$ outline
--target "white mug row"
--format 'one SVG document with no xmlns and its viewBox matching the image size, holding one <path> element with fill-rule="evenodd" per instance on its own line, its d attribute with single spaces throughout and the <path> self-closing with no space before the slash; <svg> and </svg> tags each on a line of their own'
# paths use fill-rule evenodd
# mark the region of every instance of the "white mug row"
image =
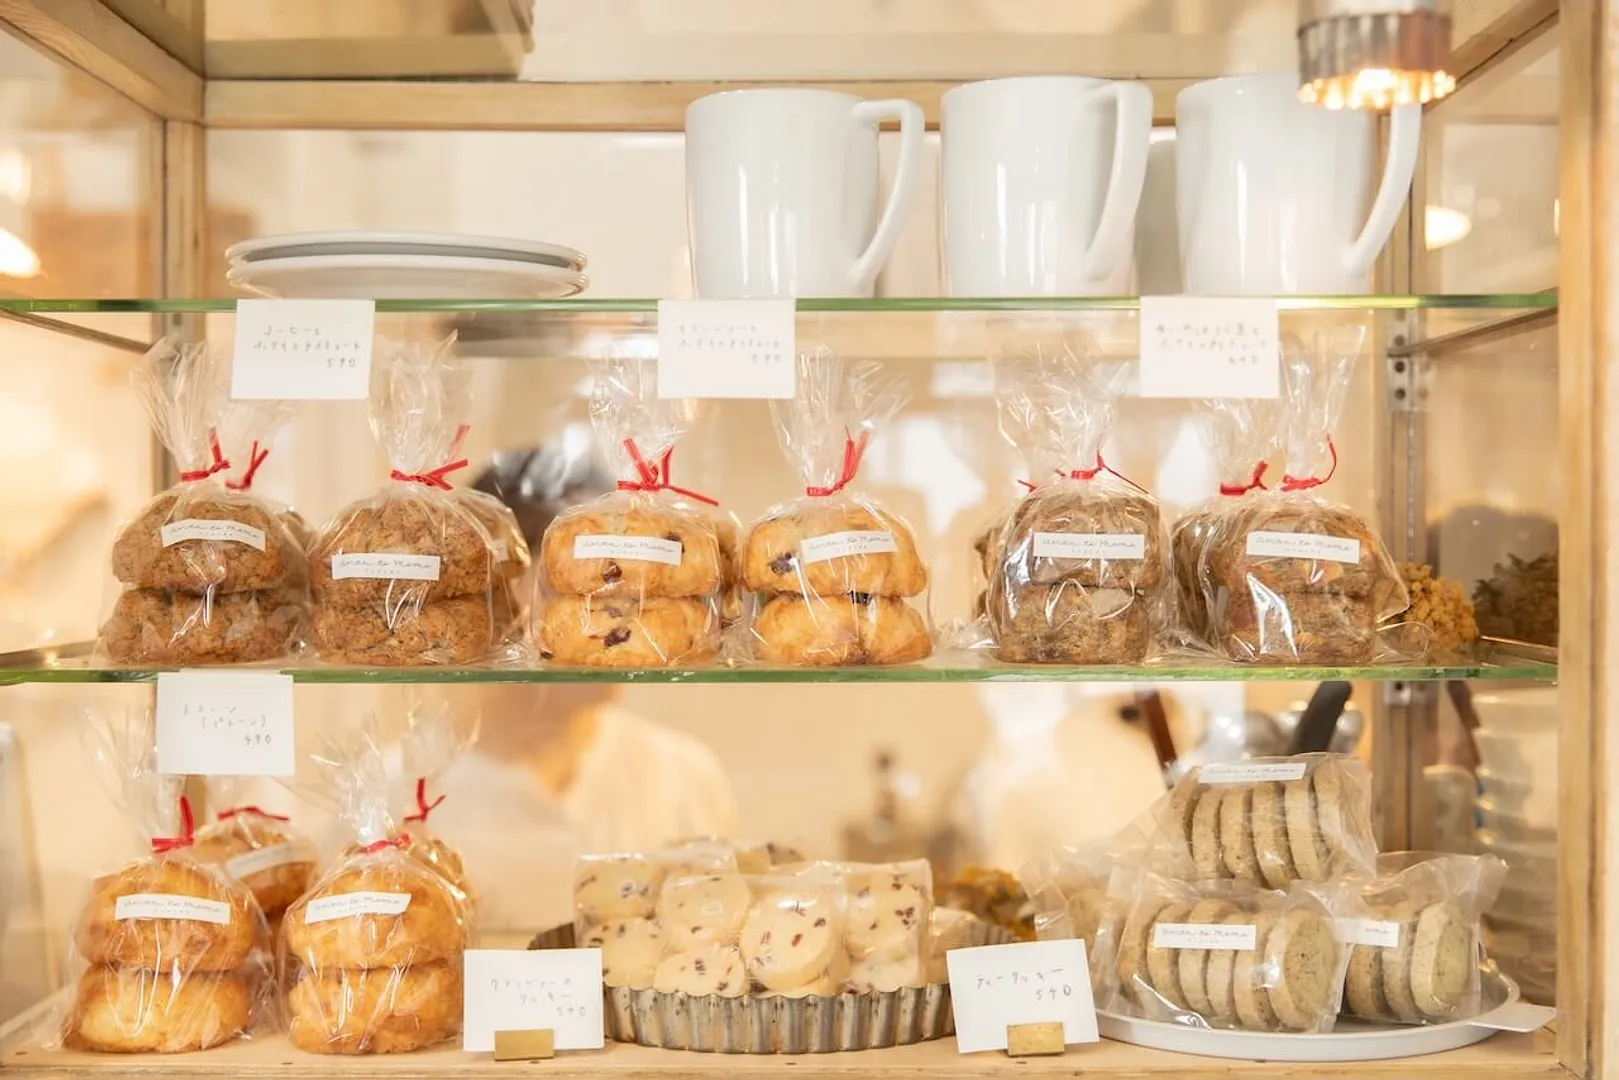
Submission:
<svg viewBox="0 0 1619 1080">
<path fill-rule="evenodd" d="M 759 89 L 720 93 L 694 101 L 686 114 L 688 206 L 697 295 L 706 298 L 870 296 L 915 194 L 922 164 L 925 119 L 921 107 L 907 100 L 870 101 L 819 89 Z M 1201 295 L 1354 294 L 1368 290 L 1373 261 L 1391 235 L 1411 184 L 1419 149 L 1421 106 L 1402 106 L 1393 111 L 1381 180 L 1372 194 L 1376 128 L 1373 115 L 1301 104 L 1295 75 L 1235 76 L 1194 84 L 1176 98 L 1176 211 L 1184 290 Z M 1123 295 L 1131 290 L 1137 219 L 1152 139 L 1153 96 L 1144 84 L 1062 76 L 999 79 L 962 85 L 944 94 L 941 120 L 944 266 L 951 296 Z M 899 162 L 879 216 L 878 128 L 887 118 L 899 121 Z"/>
</svg>

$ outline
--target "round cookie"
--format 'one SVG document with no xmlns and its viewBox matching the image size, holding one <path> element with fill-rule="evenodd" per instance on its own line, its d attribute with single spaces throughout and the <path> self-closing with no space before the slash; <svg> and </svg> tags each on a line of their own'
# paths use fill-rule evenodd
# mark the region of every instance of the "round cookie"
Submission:
<svg viewBox="0 0 1619 1080">
<path fill-rule="evenodd" d="M 705 948 L 675 953 L 662 959 L 654 973 L 651 987 L 661 993 L 683 993 L 694 996 L 740 997 L 748 990 L 748 981 L 744 962 L 737 948 L 727 946 Z"/>
<path fill-rule="evenodd" d="M 229 878 L 219 867 L 200 865 L 185 853 L 137 861 L 93 881 L 73 936 L 78 953 L 90 963 L 186 973 L 233 971 L 241 966 L 255 948 L 267 943 L 267 926 L 249 888 Z M 200 908 L 192 919 L 129 913 L 134 896 L 172 897 L 177 908 Z M 126 900 L 125 917 L 118 917 L 119 900 Z M 208 916 L 217 911 L 225 922 L 212 921 Z"/>
<path fill-rule="evenodd" d="M 1265 957 L 1272 976 L 1266 992 L 1272 1009 L 1284 1030 L 1313 1031 L 1337 1012 L 1336 997 L 1341 986 L 1340 949 L 1331 920 L 1317 911 L 1306 909 L 1293 909 L 1286 912 L 1266 938 Z"/>
<path fill-rule="evenodd" d="M 1419 907 L 1412 902 L 1399 902 L 1388 912 L 1387 920 L 1399 924 L 1398 943 L 1395 947 L 1382 950 L 1382 985 L 1385 998 L 1394 1017 L 1404 1022 L 1419 1023 L 1425 1018 L 1417 1004 L 1411 986 L 1411 975 Z"/>
<path fill-rule="evenodd" d="M 907 987 L 920 987 L 928 984 L 921 954 L 917 952 L 900 958 L 891 958 L 875 955 L 855 960 L 851 966 L 847 979 L 850 989 L 857 993 L 879 992 L 888 993 Z"/>
<path fill-rule="evenodd" d="M 1382 947 L 1358 944 L 1352 947 L 1345 980 L 1345 1000 L 1348 1013 L 1361 1018 L 1375 1020 L 1388 1018 L 1391 1014 L 1382 986 Z"/>
<path fill-rule="evenodd" d="M 1116 961 L 1116 966 L 1120 988 L 1141 1008 L 1147 1009 L 1152 998 L 1149 988 L 1147 966 L 1147 952 L 1153 926 L 1159 914 L 1167 905 L 1152 899 L 1136 902 L 1124 919 Z"/>
<path fill-rule="evenodd" d="M 1175 1010 L 1186 1010 L 1187 1003 L 1181 987 L 1179 975 L 1178 956 L 1181 950 L 1157 946 L 1152 939 L 1156 933 L 1156 927 L 1161 923 L 1168 924 L 1185 923 L 1193 905 L 1175 901 L 1162 909 L 1153 921 L 1154 932 L 1149 937 L 1146 950 L 1146 972 L 1151 988 L 1161 1000 Z"/>
<path fill-rule="evenodd" d="M 664 866 L 653 860 L 636 856 L 609 856 L 582 860 L 576 869 L 573 892 L 575 906 L 585 921 L 598 924 L 614 919 L 649 917 L 653 914 L 659 890 L 664 877 Z"/>
<path fill-rule="evenodd" d="M 556 596 L 546 602 L 535 627 L 535 644 L 543 658 L 559 664 L 622 668 L 648 668 L 665 667 L 710 656 L 718 646 L 719 622 L 716 609 L 706 600 L 686 599 Z"/>
<path fill-rule="evenodd" d="M 1230 949 L 1222 949 L 1209 951 L 1204 974 L 1204 987 L 1209 1004 L 1208 1019 L 1216 1026 L 1228 1026 L 1236 1023 L 1238 1019 L 1234 1000 L 1233 983 L 1234 964 L 1239 951 Z M 1252 925 L 1255 919 L 1250 915 L 1236 910 L 1221 921 L 1227 925 Z"/>
<path fill-rule="evenodd" d="M 756 524 L 748 536 L 743 553 L 743 581 L 748 590 L 767 594 L 792 593 L 830 596 L 855 593 L 895 597 L 915 597 L 927 587 L 928 573 L 918 554 L 913 533 L 905 522 L 868 502 L 838 499 L 803 503 L 776 513 Z M 847 532 L 877 532 L 891 535 L 896 551 L 843 555 L 811 561 L 805 559 L 804 542 Z"/>
<path fill-rule="evenodd" d="M 1220 805 L 1219 847 L 1227 874 L 1235 879 L 1255 883 L 1262 883 L 1262 876 L 1255 849 L 1255 842 L 1250 820 L 1254 791 L 1250 786 L 1235 786 L 1226 791 Z"/>
<path fill-rule="evenodd" d="M 373 497 L 352 504 L 324 526 L 310 548 L 308 558 L 309 577 L 316 604 L 339 607 L 394 608 L 407 604 L 419 607 L 458 597 L 478 597 L 487 602 L 495 567 L 492 539 L 477 519 L 457 500 L 414 484 L 397 483 Z M 332 561 L 338 556 L 381 553 L 438 557 L 438 578 L 428 581 L 397 578 L 335 577 Z"/>
<path fill-rule="evenodd" d="M 1221 807 L 1229 789 L 1219 786 L 1211 786 L 1204 788 L 1198 799 L 1192 822 L 1192 854 L 1197 879 L 1209 880 L 1224 878 L 1226 874 L 1220 839 L 1222 818 Z"/>
<path fill-rule="evenodd" d="M 382 851 L 346 859 L 287 909 L 283 924 L 285 950 L 302 965 L 316 971 L 334 968 L 379 969 L 442 962 L 458 962 L 467 942 L 466 906 L 460 894 L 437 872 L 391 847 Z M 339 899 L 355 893 L 378 893 L 404 897 L 402 910 L 391 904 L 364 904 L 359 912 L 347 906 L 355 901 Z"/>
<path fill-rule="evenodd" d="M 369 970 L 348 968 L 301 972 L 287 995 L 288 1042 L 305 1052 L 331 1054 L 375 1054 L 413 1051 L 445 1041 L 460 1031 L 463 1012 L 462 976 L 459 959 L 453 963 L 426 963 Z"/>
<path fill-rule="evenodd" d="M 1438 1020 L 1453 1019 L 1468 999 L 1477 964 L 1473 928 L 1459 909 L 1447 901 L 1431 905 L 1422 911 L 1417 920 L 1410 962 L 1410 985 L 1415 1005 L 1427 1018 Z"/>
<path fill-rule="evenodd" d="M 603 983 L 610 986 L 625 986 L 635 989 L 643 989 L 651 986 L 663 952 L 663 932 L 656 921 L 639 917 L 613 920 L 589 928 L 580 943 L 580 948 L 600 948 L 602 952 Z"/>
<path fill-rule="evenodd" d="M 192 594 L 145 589 L 129 589 L 119 595 L 112 613 L 99 630 L 98 649 L 112 663 L 148 663 L 184 666 L 250 662 L 283 656 L 295 649 L 307 620 L 307 599 L 301 587 L 256 592 Z"/>
<path fill-rule="evenodd" d="M 739 944 L 750 978 L 770 990 L 782 991 L 799 988 L 814 980 L 829 967 L 835 954 L 842 954 L 843 928 L 829 917 L 827 904 L 818 900 L 803 904 L 796 903 L 786 896 L 777 896 L 758 904 L 745 922 Z"/>
<path fill-rule="evenodd" d="M 687 513 L 641 499 L 631 501 L 619 499 L 612 504 L 596 503 L 563 514 L 548 527 L 542 540 L 540 557 L 546 582 L 555 593 L 566 595 L 619 596 L 630 600 L 645 598 L 691 598 L 717 595 L 722 579 L 720 546 L 713 524 L 705 516 Z M 582 537 L 645 538 L 681 545 L 676 566 L 657 558 L 575 557 L 577 543 Z"/>
<path fill-rule="evenodd" d="M 1249 819 L 1256 863 L 1265 884 L 1273 888 L 1282 888 L 1299 876 L 1292 858 L 1286 818 L 1282 785 L 1273 781 L 1252 785 L 1250 792 Z"/>
<path fill-rule="evenodd" d="M 740 874 L 726 873 L 668 879 L 663 886 L 658 907 L 658 914 L 671 948 L 684 952 L 698 950 L 705 944 L 734 945 L 748 915 L 751 893 L 746 881 Z"/>
<path fill-rule="evenodd" d="M 469 595 L 426 601 L 408 588 L 411 582 L 383 583 L 402 586 L 398 591 L 369 604 L 316 603 L 312 609 L 309 642 L 324 662 L 360 666 L 404 666 L 445 664 L 467 664 L 486 658 L 495 640 L 493 609 L 486 594 Z"/>
<path fill-rule="evenodd" d="M 1283 801 L 1289 847 L 1298 878 L 1305 881 L 1316 882 L 1324 881 L 1329 877 L 1330 852 L 1323 843 L 1319 826 L 1315 791 L 1310 776 L 1285 782 Z"/>
<path fill-rule="evenodd" d="M 111 556 L 114 576 L 122 583 L 144 589 L 228 593 L 268 590 L 304 581 L 307 573 L 303 551 L 270 506 L 255 496 L 230 491 L 213 484 L 175 488 L 156 497 L 114 540 Z M 185 522 L 230 522 L 259 533 L 259 544 L 233 539 L 187 539 L 165 544 L 162 529 Z"/>
<path fill-rule="evenodd" d="M 1252 950 L 1236 950 L 1232 968 L 1232 999 L 1238 1025 L 1246 1030 L 1263 1032 L 1279 1030 L 1280 1025 L 1265 988 L 1265 983 L 1269 977 L 1265 960 L 1267 953 L 1265 946 L 1270 933 L 1277 922 L 1275 915 L 1261 912 L 1251 920 L 1256 928 L 1256 948 Z"/>
<path fill-rule="evenodd" d="M 1206 984 L 1208 962 L 1213 952 L 1226 950 L 1184 949 L 1179 951 L 1178 964 L 1179 986 L 1189 1009 L 1198 1015 L 1207 1017 L 1213 1012 L 1210 994 Z M 1194 905 L 1184 921 L 1191 924 L 1208 925 L 1221 923 L 1236 912 L 1235 906 L 1221 899 L 1205 899 Z"/>
<path fill-rule="evenodd" d="M 133 967 L 93 966 L 80 977 L 72 1006 L 62 1028 L 62 1044 L 68 1049 L 115 1053 L 179 1053 L 206 1049 L 235 1038 L 249 1030 L 254 998 L 251 981 L 238 975 L 189 973 L 177 978 L 173 970 L 152 971 Z"/>
<path fill-rule="evenodd" d="M 848 898 L 845 945 L 853 958 L 892 959 L 919 955 L 925 931 L 921 924 L 927 909 L 926 897 L 920 889 L 891 874 L 875 874 L 858 885 Z"/>
</svg>

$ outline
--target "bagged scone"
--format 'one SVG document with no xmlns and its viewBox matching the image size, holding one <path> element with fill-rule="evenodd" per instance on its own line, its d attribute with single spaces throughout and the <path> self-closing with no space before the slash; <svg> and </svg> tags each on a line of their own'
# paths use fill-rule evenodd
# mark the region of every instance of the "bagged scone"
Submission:
<svg viewBox="0 0 1619 1080">
<path fill-rule="evenodd" d="M 1284 393 L 1282 429 L 1285 470 L 1277 490 L 1238 498 L 1211 526 L 1204 557 L 1205 599 L 1213 645 L 1230 659 L 1265 663 L 1348 664 L 1371 662 L 1379 654 L 1378 623 L 1408 607 L 1407 587 L 1382 541 L 1366 518 L 1315 493 L 1336 471 L 1339 450 L 1332 439 L 1365 331 L 1360 327 L 1321 334 L 1312 346 L 1286 349 L 1282 356 Z"/>
<path fill-rule="evenodd" d="M 799 355 L 795 399 L 770 402 L 781 447 L 804 482 L 804 495 L 774 507 L 752 526 L 743 545 L 742 581 L 758 601 L 746 637 L 753 658 L 773 663 L 802 666 L 908 663 L 926 658 L 933 652 L 925 599 L 929 576 L 910 526 L 869 496 L 850 491 L 873 430 L 897 411 L 905 400 L 901 386 L 874 362 L 848 363 L 824 350 Z"/>
<path fill-rule="evenodd" d="M 986 604 L 989 633 L 999 659 L 1006 662 L 1119 665 L 1139 663 L 1148 656 L 1165 619 L 1168 546 L 1158 501 L 1106 465 L 1101 453 L 1111 428 L 1114 400 L 1127 369 L 1122 365 L 1081 356 L 1066 347 L 997 360 L 996 375 L 1002 433 L 1029 461 L 1031 490 L 1012 512 L 992 546 L 997 558 L 989 576 Z"/>
<path fill-rule="evenodd" d="M 595 363 L 591 402 L 591 417 L 604 453 L 616 464 L 618 490 L 562 513 L 547 527 L 540 548 L 539 592 L 534 632 L 535 645 L 542 658 L 558 664 L 618 668 L 666 667 L 710 659 L 718 651 L 726 564 L 714 516 L 694 510 L 692 502 L 717 505 L 706 496 L 670 484 L 668 474 L 673 448 L 695 420 L 695 402 L 658 398 L 655 361 L 618 358 Z"/>
<path fill-rule="evenodd" d="M 317 869 L 317 852 L 312 842 L 291 824 L 289 817 L 273 813 L 241 799 L 241 784 L 232 778 L 210 778 L 207 788 L 211 805 L 218 807 L 214 822 L 197 830 L 192 854 L 201 862 L 220 867 L 229 877 L 249 888 L 274 931 L 285 909 L 306 891 Z"/>
<path fill-rule="evenodd" d="M 289 511 L 251 493 L 253 479 L 269 454 L 268 444 L 290 413 L 287 403 L 230 399 L 228 358 L 201 345 L 162 340 L 144 358 L 132 376 L 156 432 L 179 468 L 179 484 L 160 494 L 121 529 L 112 547 L 111 565 L 121 591 L 99 635 L 98 654 L 112 663 L 151 663 L 189 666 L 260 661 L 288 655 L 301 641 L 308 613 L 308 567 Z"/>
<path fill-rule="evenodd" d="M 453 338 L 434 348 L 379 340 L 372 367 L 371 426 L 391 465 L 388 486 L 346 508 L 322 528 L 309 553 L 314 603 L 310 640 L 321 658 L 331 663 L 384 666 L 465 664 L 487 659 L 497 639 L 492 599 L 496 568 L 494 539 L 463 497 L 456 495 L 447 477 L 467 464 L 457 454 L 466 432 L 462 421 L 468 402 L 464 375 L 451 356 Z"/>
</svg>

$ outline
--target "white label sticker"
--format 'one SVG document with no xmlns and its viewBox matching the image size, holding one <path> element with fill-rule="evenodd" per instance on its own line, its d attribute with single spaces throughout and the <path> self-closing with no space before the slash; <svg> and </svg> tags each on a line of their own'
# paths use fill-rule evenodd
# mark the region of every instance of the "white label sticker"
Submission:
<svg viewBox="0 0 1619 1080">
<path fill-rule="evenodd" d="M 294 776 L 295 764 L 292 676 L 278 673 L 244 672 L 180 671 L 159 674 L 157 681 L 156 752 L 158 772 L 167 775 L 259 776 Z"/>
<path fill-rule="evenodd" d="M 1197 782 L 1204 784 L 1240 784 L 1299 780 L 1305 776 L 1308 768 L 1306 761 L 1292 762 L 1241 762 L 1215 763 L 1202 766 L 1197 773 Z"/>
<path fill-rule="evenodd" d="M 840 557 L 857 556 L 898 552 L 895 535 L 886 531 L 846 531 L 807 538 L 801 542 L 801 561 L 806 564 L 814 563 Z"/>
<path fill-rule="evenodd" d="M 1062 1023 L 1065 1045 L 1098 1042 L 1099 1036 L 1084 940 L 1073 939 L 954 949 L 945 953 L 960 1054 L 1006 1048 L 1007 1026 L 1034 1023 Z"/>
<path fill-rule="evenodd" d="M 1055 558 L 1124 561 L 1145 559 L 1146 537 L 1142 534 L 1073 533 L 1061 532 L 1034 532 L 1032 545 L 1033 555 L 1038 558 Z"/>
<path fill-rule="evenodd" d="M 1398 948 L 1400 939 L 1400 924 L 1396 922 L 1362 918 L 1341 918 L 1337 920 L 1337 936 L 1340 941 L 1347 944 L 1387 948 Z"/>
<path fill-rule="evenodd" d="M 387 553 L 350 553 L 333 555 L 330 560 L 333 580 L 356 579 L 389 579 L 433 582 L 440 579 L 441 560 L 440 556 Z"/>
<path fill-rule="evenodd" d="M 368 396 L 376 304 L 372 300 L 302 299 L 238 300 L 236 310 L 231 395 L 236 400 L 363 400 Z"/>
<path fill-rule="evenodd" d="M 1245 553 L 1252 557 L 1304 558 L 1354 564 L 1361 560 L 1360 540 L 1310 533 L 1255 531 L 1248 534 Z"/>
<path fill-rule="evenodd" d="M 402 914 L 410 905 L 411 894 L 367 891 L 358 891 L 313 899 L 308 902 L 305 909 L 305 923 L 310 924 L 367 914 L 386 915 L 393 916 Z"/>
<path fill-rule="evenodd" d="M 497 562 L 502 562 L 507 561 L 510 557 L 510 547 L 508 541 L 502 538 L 493 540 L 491 544 L 491 548 L 493 555 L 493 559 Z"/>
<path fill-rule="evenodd" d="M 683 548 L 681 542 L 660 537 L 604 535 L 582 535 L 574 538 L 573 559 L 609 559 L 658 563 L 674 566 L 682 564 Z"/>
<path fill-rule="evenodd" d="M 516 950 L 468 949 L 464 954 L 463 1050 L 469 1052 L 493 1052 L 496 1032 L 551 1029 L 556 1050 L 602 1049 L 604 1045 L 602 950 L 596 949 Z"/>
<path fill-rule="evenodd" d="M 1166 949 L 1254 951 L 1257 947 L 1257 934 L 1255 925 L 1233 924 L 1197 924 L 1159 923 L 1153 927 L 1153 947 Z"/>
<path fill-rule="evenodd" d="M 137 893 L 118 897 L 115 902 L 115 920 L 142 919 L 189 920 L 221 925 L 229 925 L 231 910 L 229 903 L 184 895 L 152 893 Z"/>
<path fill-rule="evenodd" d="M 1276 399 L 1280 393 L 1280 344 L 1279 319 L 1274 300 L 1259 298 L 1226 298 L 1183 296 L 1145 296 L 1140 301 L 1140 396 L 1147 398 L 1221 398 Z"/>
<path fill-rule="evenodd" d="M 191 540 L 202 540 L 243 544 L 262 552 L 266 549 L 266 536 L 263 530 L 235 521 L 199 519 L 187 519 L 163 525 L 159 533 L 164 547 Z"/>
<path fill-rule="evenodd" d="M 228 875 L 238 880 L 285 865 L 315 861 L 315 853 L 311 844 L 301 841 L 292 841 L 253 850 L 227 859 L 223 865 Z"/>
<path fill-rule="evenodd" d="M 797 360 L 794 300 L 660 300 L 658 315 L 659 348 L 657 370 L 659 398 L 792 399 L 795 394 Z"/>
</svg>

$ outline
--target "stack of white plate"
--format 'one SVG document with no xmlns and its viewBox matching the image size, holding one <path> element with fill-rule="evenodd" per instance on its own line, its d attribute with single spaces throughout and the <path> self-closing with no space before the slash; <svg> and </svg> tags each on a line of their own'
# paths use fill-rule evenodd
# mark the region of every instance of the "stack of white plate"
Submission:
<svg viewBox="0 0 1619 1080">
<path fill-rule="evenodd" d="M 229 247 L 227 282 L 245 292 L 270 297 L 418 300 L 507 300 L 552 299 L 576 295 L 587 288 L 586 255 L 572 248 L 536 241 L 443 233 L 356 230 L 291 234 L 249 240 Z"/>
</svg>

